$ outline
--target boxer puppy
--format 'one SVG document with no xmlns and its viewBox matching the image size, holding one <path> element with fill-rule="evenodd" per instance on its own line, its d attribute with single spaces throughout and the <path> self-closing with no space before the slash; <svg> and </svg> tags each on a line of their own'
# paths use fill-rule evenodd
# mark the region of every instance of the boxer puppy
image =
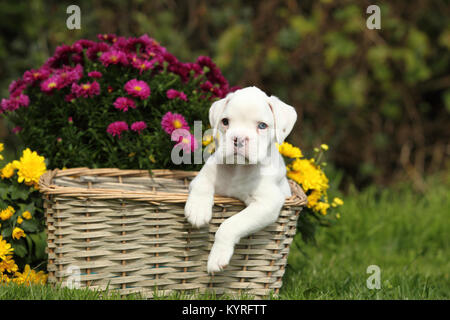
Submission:
<svg viewBox="0 0 450 320">
<path fill-rule="evenodd" d="M 209 119 L 217 145 L 215 153 L 210 156 L 189 187 L 189 195 L 185 207 L 185 216 L 194 227 L 203 227 L 211 220 L 215 194 L 237 198 L 246 203 L 246 208 L 223 222 L 215 234 L 215 241 L 209 256 L 207 266 L 208 273 L 220 272 L 228 264 L 234 252 L 234 247 L 241 239 L 260 230 L 276 221 L 286 198 L 292 195 L 287 181 L 285 163 L 279 152 L 275 143 L 281 144 L 291 131 L 297 119 L 296 110 L 274 96 L 268 96 L 257 87 L 247 87 L 229 94 L 224 98 L 213 103 L 209 112 Z"/>
</svg>

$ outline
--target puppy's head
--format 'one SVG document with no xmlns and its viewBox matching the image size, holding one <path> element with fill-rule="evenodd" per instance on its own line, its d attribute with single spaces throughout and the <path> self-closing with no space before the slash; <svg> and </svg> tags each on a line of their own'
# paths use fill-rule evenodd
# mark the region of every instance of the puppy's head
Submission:
<svg viewBox="0 0 450 320">
<path fill-rule="evenodd" d="M 218 144 L 216 154 L 227 163 L 241 163 L 239 159 L 245 163 L 259 163 L 269 156 L 273 145 L 276 141 L 281 144 L 291 131 L 297 119 L 297 115 L 294 108 L 286 104 L 274 96 L 269 97 L 262 91 L 255 87 L 247 87 L 229 94 L 224 98 L 213 103 L 209 112 L 209 118 L 211 126 L 213 129 L 213 134 Z"/>
</svg>

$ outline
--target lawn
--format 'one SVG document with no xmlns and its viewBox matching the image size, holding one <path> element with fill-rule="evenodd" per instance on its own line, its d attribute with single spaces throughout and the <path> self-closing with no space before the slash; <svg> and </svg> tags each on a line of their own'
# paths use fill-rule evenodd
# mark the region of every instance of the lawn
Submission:
<svg viewBox="0 0 450 320">
<path fill-rule="evenodd" d="M 286 299 L 448 299 L 450 295 L 450 254 L 449 247 L 450 203 L 448 178 L 438 177 L 428 182 L 428 191 L 423 195 L 413 192 L 409 186 L 399 186 L 381 190 L 374 187 L 369 188 L 360 193 L 353 191 L 344 198 L 345 202 L 339 223 L 330 229 L 321 230 L 317 237 L 317 244 L 313 246 L 297 241 L 290 254 L 289 259 L 290 266 L 286 275 L 281 298 Z M 366 281 L 371 274 L 365 273 L 369 265 L 377 265 L 380 269 L 380 290 L 367 288 Z"/>
<path fill-rule="evenodd" d="M 360 192 L 351 191 L 344 198 L 345 204 L 341 211 L 341 218 L 334 227 L 320 230 L 317 235 L 316 245 L 309 244 L 305 245 L 300 239 L 296 239 L 289 257 L 289 263 L 280 297 L 282 299 L 450 299 L 450 282 L 449 278 L 450 262 L 449 242 L 450 204 L 449 194 L 450 186 L 448 179 L 436 177 L 428 182 L 428 191 L 424 194 L 415 193 L 409 186 L 402 185 L 381 190 L 372 186 Z M 116 299 L 121 298 L 115 292 L 104 293 L 81 290 L 57 289 L 45 286 L 22 287 L 16 286 L 2 286 L 0 290 L 0 299 Z M 377 265 L 380 269 L 381 289 L 368 289 L 365 282 L 370 275 L 366 271 L 369 265 Z M 196 296 L 190 298 L 210 299 L 215 297 L 206 295 Z M 125 297 L 131 299 L 140 299 L 139 295 Z M 172 296 L 168 298 L 185 298 L 188 296 Z"/>
</svg>

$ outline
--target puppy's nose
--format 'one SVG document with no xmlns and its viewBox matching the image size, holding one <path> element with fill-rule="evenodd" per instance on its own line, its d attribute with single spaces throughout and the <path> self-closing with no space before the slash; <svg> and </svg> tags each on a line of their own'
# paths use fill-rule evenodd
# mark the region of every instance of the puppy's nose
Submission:
<svg viewBox="0 0 450 320">
<path fill-rule="evenodd" d="M 249 138 L 247 137 L 234 137 L 233 140 L 234 146 L 238 148 L 240 148 L 244 147 L 245 144 L 248 143 Z"/>
</svg>

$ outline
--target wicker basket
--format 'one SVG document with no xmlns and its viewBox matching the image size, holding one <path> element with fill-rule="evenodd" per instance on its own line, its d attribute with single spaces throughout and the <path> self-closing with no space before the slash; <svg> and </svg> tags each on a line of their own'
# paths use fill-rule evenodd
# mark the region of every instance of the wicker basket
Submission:
<svg viewBox="0 0 450 320">
<path fill-rule="evenodd" d="M 40 179 L 40 190 L 43 194 L 48 236 L 48 282 L 66 284 L 73 266 L 79 267 L 81 275 L 80 280 L 81 287 L 118 289 L 121 294 L 139 292 L 150 298 L 155 294 L 166 295 L 174 291 L 195 290 L 199 292 L 212 291 L 219 295 L 225 293 L 232 295 L 245 292 L 256 297 L 265 297 L 271 293 L 276 294 L 281 286 L 290 245 L 296 232 L 296 225 L 299 213 L 306 202 L 306 196 L 298 185 L 290 181 L 293 196 L 287 199 L 277 222 L 241 241 L 236 247 L 230 264 L 224 271 L 211 276 L 206 273 L 207 258 L 213 243 L 215 233 L 221 223 L 244 208 L 244 204 L 236 199 L 216 196 L 212 219 L 208 227 L 197 229 L 191 228 L 184 216 L 184 207 L 188 192 L 188 185 L 197 172 L 154 170 L 151 177 L 147 171 L 134 170 L 73 168 L 73 169 L 48 171 Z"/>
</svg>

